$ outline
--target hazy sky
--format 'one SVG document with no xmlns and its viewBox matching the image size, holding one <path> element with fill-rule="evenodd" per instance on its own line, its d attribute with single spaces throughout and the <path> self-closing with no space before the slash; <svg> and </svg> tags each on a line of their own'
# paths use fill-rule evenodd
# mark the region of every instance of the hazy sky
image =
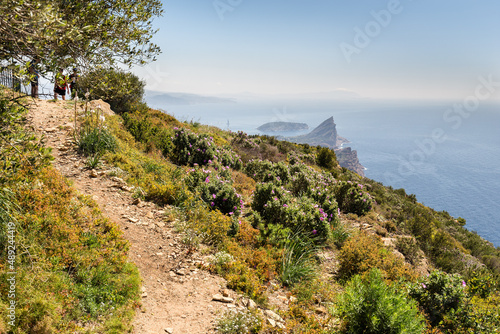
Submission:
<svg viewBox="0 0 500 334">
<path fill-rule="evenodd" d="M 226 93 L 235 94 L 243 92 L 262 94 L 323 92 L 338 89 L 351 90 L 365 97 L 382 98 L 461 98 L 473 94 L 479 82 L 477 77 L 493 75 L 495 80 L 500 82 L 500 0 L 271 0 L 163 0 L 165 15 L 154 22 L 160 30 L 154 40 L 163 50 L 157 61 L 142 68 L 137 68 L 133 71 L 148 82 L 147 89 L 170 92 L 183 92 L 214 95 Z"/>
</svg>

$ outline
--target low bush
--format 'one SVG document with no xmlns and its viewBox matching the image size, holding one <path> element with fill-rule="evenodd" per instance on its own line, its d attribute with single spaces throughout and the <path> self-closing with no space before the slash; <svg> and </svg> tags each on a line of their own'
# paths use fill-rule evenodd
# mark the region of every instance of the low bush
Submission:
<svg viewBox="0 0 500 334">
<path fill-rule="evenodd" d="M 329 170 L 335 167 L 337 163 L 335 152 L 331 149 L 324 147 L 318 149 L 316 162 L 318 166 L 323 167 Z"/>
<path fill-rule="evenodd" d="M 219 245 L 226 239 L 228 231 L 229 231 L 233 220 L 229 217 L 216 210 L 211 210 L 207 208 L 207 206 L 199 201 L 192 201 L 188 206 L 184 207 L 183 212 L 184 218 L 187 223 L 186 227 L 195 231 L 204 243 L 212 245 Z"/>
<path fill-rule="evenodd" d="M 395 245 L 396 249 L 403 254 L 407 262 L 413 265 L 418 265 L 423 256 L 420 253 L 420 249 L 417 244 L 414 238 L 410 237 L 397 237 Z"/>
<path fill-rule="evenodd" d="M 467 282 L 468 292 L 472 294 L 472 295 L 476 295 L 482 298 L 486 298 L 496 291 L 495 282 L 493 275 L 485 270 L 480 271 L 474 271 L 469 274 L 467 278 Z"/>
<path fill-rule="evenodd" d="M 277 163 L 273 163 L 269 161 L 265 160 L 252 160 L 247 163 L 245 167 L 244 172 L 258 182 L 262 182 L 278 184 L 280 185 L 285 184 L 289 181 L 290 175 L 288 168 L 285 164 L 281 162 Z"/>
<path fill-rule="evenodd" d="M 321 243 L 329 240 L 331 231 L 330 222 L 332 219 L 319 205 L 310 198 L 303 196 L 299 198 L 295 198 L 291 196 L 290 192 L 281 187 L 277 187 L 270 183 L 258 185 L 254 194 L 254 199 L 252 203 L 252 208 L 257 212 L 254 215 L 255 224 L 260 226 L 264 234 L 270 225 L 280 225 L 289 232 L 282 231 L 284 233 L 301 231 L 307 235 L 311 234 L 316 242 Z"/>
<path fill-rule="evenodd" d="M 243 201 L 240 194 L 238 194 L 232 184 L 231 174 L 227 175 L 224 173 L 225 168 L 220 166 L 216 169 L 206 169 L 197 167 L 190 170 L 186 179 L 186 183 L 191 191 L 197 193 L 205 203 L 209 205 L 212 210 L 220 210 L 222 213 L 231 215 L 238 216 L 243 208 Z"/>
<path fill-rule="evenodd" d="M 173 139 L 174 147 L 172 157 L 178 164 L 194 166 L 194 165 L 203 166 L 213 163 L 217 163 L 221 165 L 230 167 L 236 170 L 240 170 L 242 167 L 242 160 L 228 147 L 220 147 L 214 142 L 214 138 L 206 134 L 198 135 L 185 128 L 174 128 L 175 131 Z"/>
<path fill-rule="evenodd" d="M 338 203 L 339 207 L 342 212 L 348 213 L 352 213 L 356 214 L 360 216 L 365 214 L 371 210 L 373 205 L 371 198 L 369 194 L 363 190 L 364 186 L 360 184 L 353 183 L 350 181 L 342 181 L 337 184 L 335 191 L 335 197 Z"/>
<path fill-rule="evenodd" d="M 216 320 L 216 329 L 218 333 L 225 334 L 245 334 L 258 333 L 262 326 L 262 321 L 258 315 L 248 310 L 241 311 L 227 311 Z"/>
<path fill-rule="evenodd" d="M 375 236 L 361 232 L 350 237 L 345 243 L 341 249 L 339 255 L 339 263 L 338 276 L 343 280 L 348 280 L 352 277 L 359 274 L 363 274 L 369 271 L 373 268 L 377 268 L 383 271 L 389 280 L 397 280 L 403 277 L 412 281 L 416 275 L 406 263 L 395 255 L 383 245 L 379 238 Z"/>
<path fill-rule="evenodd" d="M 389 286 L 384 283 L 382 272 L 377 269 L 372 269 L 366 277 L 356 276 L 349 282 L 343 295 L 341 295 L 337 304 L 337 313 L 343 321 L 343 327 L 341 332 L 356 334 L 360 333 L 375 334 L 383 333 L 386 334 L 394 334 L 399 333 L 412 334 L 423 333 L 425 330 L 425 324 L 423 316 L 418 311 L 417 303 L 409 298 L 402 292 L 397 287 Z"/>
<path fill-rule="evenodd" d="M 452 275 L 436 270 L 429 275 L 421 278 L 415 283 L 410 285 L 410 296 L 416 300 L 425 313 L 431 325 L 435 327 L 442 323 L 445 316 L 455 313 L 463 308 L 466 302 L 466 284 L 460 275 L 454 274 Z"/>
</svg>

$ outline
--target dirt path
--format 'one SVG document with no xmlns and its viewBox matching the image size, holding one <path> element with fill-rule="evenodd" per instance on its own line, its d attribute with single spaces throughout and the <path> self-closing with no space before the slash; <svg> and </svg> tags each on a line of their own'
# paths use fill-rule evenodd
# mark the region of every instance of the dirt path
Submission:
<svg viewBox="0 0 500 334">
<path fill-rule="evenodd" d="M 134 333 L 140 334 L 159 333 L 190 334 L 213 333 L 213 322 L 218 311 L 227 309 L 228 305 L 212 301 L 212 296 L 220 292 L 225 286 L 224 280 L 198 268 L 204 261 L 200 254 L 188 254 L 180 241 L 180 237 L 173 229 L 173 222 L 167 219 L 169 208 L 160 208 L 151 203 L 134 201 L 130 192 L 123 190 L 122 180 L 106 174 L 106 168 L 96 172 L 86 169 L 84 159 L 75 152 L 71 134 L 73 123 L 74 107 L 67 102 L 50 102 L 43 100 L 38 100 L 31 109 L 28 117 L 29 123 L 36 132 L 45 136 L 45 146 L 54 148 L 52 153 L 55 159 L 52 164 L 66 177 L 73 182 L 76 189 L 83 194 L 90 195 L 97 203 L 104 214 L 119 225 L 130 245 L 129 257 L 138 267 L 143 281 L 142 288 L 142 307 L 137 313 L 134 323 Z"/>
</svg>

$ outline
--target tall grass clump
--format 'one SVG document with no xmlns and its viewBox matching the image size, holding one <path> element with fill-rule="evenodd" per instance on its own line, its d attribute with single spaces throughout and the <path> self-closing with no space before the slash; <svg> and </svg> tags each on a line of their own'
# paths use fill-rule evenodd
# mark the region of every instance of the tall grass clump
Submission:
<svg viewBox="0 0 500 334">
<path fill-rule="evenodd" d="M 287 286 L 291 286 L 298 282 L 310 280 L 317 274 L 317 268 L 318 266 L 315 257 L 318 250 L 318 247 L 311 238 L 305 236 L 301 233 L 296 233 L 289 236 L 288 241 L 284 246 L 280 270 L 280 281 Z"/>
<path fill-rule="evenodd" d="M 88 110 L 88 105 L 86 105 L 86 111 L 81 125 L 79 129 L 75 129 L 75 143 L 76 141 L 78 151 L 89 158 L 87 163 L 90 168 L 96 168 L 101 157 L 107 152 L 114 152 L 117 148 L 117 141 L 105 124 L 105 117 L 100 106 L 95 109 Z"/>
</svg>

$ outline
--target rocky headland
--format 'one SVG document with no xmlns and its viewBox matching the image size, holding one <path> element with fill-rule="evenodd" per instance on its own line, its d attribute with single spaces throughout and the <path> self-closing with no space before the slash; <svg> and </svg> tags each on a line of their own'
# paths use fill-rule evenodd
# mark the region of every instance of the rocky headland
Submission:
<svg viewBox="0 0 500 334">
<path fill-rule="evenodd" d="M 349 147 L 341 147 L 345 144 L 350 142 L 346 139 L 338 135 L 333 117 L 330 117 L 309 133 L 305 135 L 287 138 L 288 141 L 304 144 L 308 144 L 314 146 L 322 146 L 334 149 L 340 166 L 355 172 L 364 177 L 364 168 L 360 163 L 357 155 L 357 151 L 353 150 Z"/>
</svg>

